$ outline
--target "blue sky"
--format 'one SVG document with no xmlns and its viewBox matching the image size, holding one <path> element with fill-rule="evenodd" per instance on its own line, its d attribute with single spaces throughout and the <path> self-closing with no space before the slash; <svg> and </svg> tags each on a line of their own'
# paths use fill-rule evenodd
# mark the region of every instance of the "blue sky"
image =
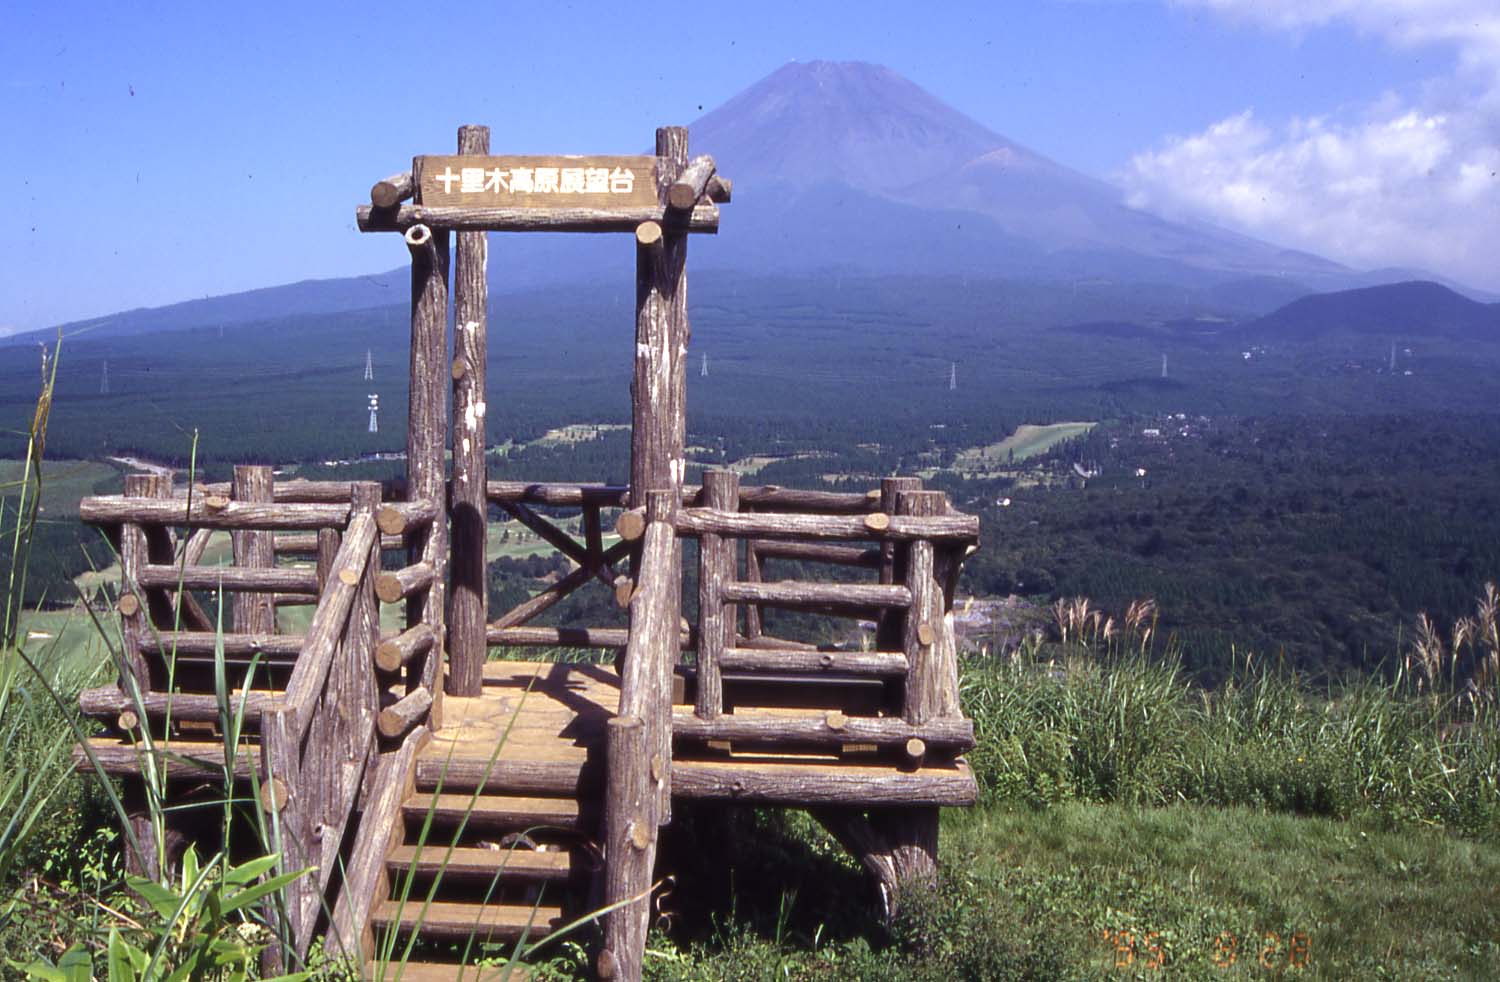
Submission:
<svg viewBox="0 0 1500 982">
<path fill-rule="evenodd" d="M 805 1 L 707 6 L 704 22 L 672 24 L 651 5 L 574 3 L 292 4 L 33 4 L 9 14 L 0 45 L 0 123 L 10 136 L 0 175 L 12 194 L 8 234 L 0 238 L 0 330 L 36 328 L 71 319 L 303 279 L 383 271 L 405 258 L 389 237 L 360 237 L 351 213 L 373 179 L 404 167 L 413 153 L 448 151 L 459 122 L 489 123 L 496 152 L 634 152 L 648 145 L 655 125 L 687 122 L 791 59 L 852 59 L 884 63 L 986 125 L 1063 163 L 1114 182 L 1138 205 L 1206 218 L 1359 266 L 1417 264 L 1494 288 L 1500 279 L 1478 252 L 1500 255 L 1495 165 L 1500 159 L 1500 17 L 1493 0 L 1032 0 L 1025 2 L 816 4 Z"/>
</svg>

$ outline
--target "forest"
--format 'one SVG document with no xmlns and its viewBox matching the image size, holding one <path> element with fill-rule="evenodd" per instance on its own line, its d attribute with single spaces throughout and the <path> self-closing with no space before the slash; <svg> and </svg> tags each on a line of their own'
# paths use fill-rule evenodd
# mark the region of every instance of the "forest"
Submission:
<svg viewBox="0 0 1500 982">
<path fill-rule="evenodd" d="M 695 280 L 689 379 L 690 478 L 700 467 L 734 464 L 756 483 L 866 489 L 884 474 L 919 473 L 983 520 L 984 548 L 968 562 L 964 588 L 979 596 L 1017 595 L 1038 605 L 1079 595 L 1116 612 L 1136 598 L 1154 597 L 1188 668 L 1212 680 L 1236 651 L 1283 659 L 1303 671 L 1336 673 L 1387 666 L 1420 612 L 1451 621 L 1485 580 L 1499 579 L 1500 342 L 1425 335 L 1417 322 L 1403 336 L 1331 331 L 1297 342 L 1243 334 L 1259 312 L 1237 304 L 1231 291 L 1188 296 L 1175 289 L 1093 284 L 1082 289 L 1000 281 L 756 280 Z M 270 462 L 304 476 L 396 476 L 402 462 L 369 458 L 404 446 L 405 311 L 398 307 L 116 338 L 70 337 L 61 346 L 47 457 L 86 460 L 135 455 L 222 479 L 234 462 Z M 491 477 L 624 482 L 628 471 L 628 433 L 607 427 L 591 439 L 545 439 L 559 426 L 628 423 L 629 308 L 624 285 L 508 296 L 492 310 L 487 424 Z M 72 575 L 109 562 L 106 546 L 62 511 L 42 516 L 25 602 L 69 603 Z M 0 458 L 16 456 L 38 385 L 33 349 L 10 346 L 0 364 Z M 1085 419 L 1100 425 L 1038 457 L 971 466 L 976 454 L 1022 425 Z M 540 586 L 541 580 L 513 561 L 491 570 L 496 601 Z M 380 432 L 368 433 L 367 395 L 381 395 Z M 118 486 L 106 471 L 86 493 Z M 362 379 L 368 350 L 376 378 Z"/>
</svg>

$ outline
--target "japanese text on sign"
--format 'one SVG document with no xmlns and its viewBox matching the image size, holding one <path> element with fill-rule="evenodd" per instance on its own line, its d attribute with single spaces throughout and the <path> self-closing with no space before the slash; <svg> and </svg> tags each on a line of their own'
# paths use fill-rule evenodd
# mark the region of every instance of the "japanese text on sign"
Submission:
<svg viewBox="0 0 1500 982">
<path fill-rule="evenodd" d="M 649 157 L 427 157 L 423 161 L 419 203 L 429 206 L 492 207 L 586 207 L 607 208 L 656 206 L 655 158 Z"/>
</svg>

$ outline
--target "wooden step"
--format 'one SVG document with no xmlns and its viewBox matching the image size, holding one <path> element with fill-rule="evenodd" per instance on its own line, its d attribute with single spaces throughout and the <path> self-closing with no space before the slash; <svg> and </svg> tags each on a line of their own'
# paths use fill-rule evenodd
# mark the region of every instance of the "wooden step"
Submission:
<svg viewBox="0 0 1500 982">
<path fill-rule="evenodd" d="M 377 932 L 393 928 L 404 933 L 416 931 L 424 937 L 454 940 L 492 940 L 512 942 L 524 936 L 529 939 L 540 939 L 562 924 L 561 908 L 550 905 L 528 905 L 433 902 L 425 905 L 420 898 L 410 898 L 404 905 L 392 900 L 381 901 L 372 912 L 371 923 Z"/>
<path fill-rule="evenodd" d="M 552 795 L 572 797 L 581 794 L 597 794 L 603 780 L 603 753 L 595 761 L 579 758 L 560 760 L 494 760 L 469 756 L 450 755 L 440 739 L 434 739 L 425 753 L 417 758 L 415 781 L 417 789 L 432 791 L 440 784 L 446 792 L 471 792 L 480 788 L 491 794 Z"/>
<path fill-rule="evenodd" d="M 468 880 L 479 879 L 487 881 L 502 877 L 507 881 L 555 882 L 568 880 L 572 872 L 573 858 L 571 850 L 533 850 L 521 846 L 494 848 L 457 847 L 450 850 L 444 845 L 429 843 L 420 849 L 414 845 L 399 845 L 385 860 L 393 879 L 411 870 L 430 877 L 442 873 L 445 881 L 452 877 Z"/>
<path fill-rule="evenodd" d="M 498 966 L 463 965 L 451 963 L 415 962 L 381 964 L 372 960 L 366 964 L 363 978 L 376 982 L 527 982 L 531 977 L 529 970 L 520 965 L 509 968 Z"/>
<path fill-rule="evenodd" d="M 430 811 L 436 824 L 453 825 L 468 817 L 467 827 L 479 830 L 522 830 L 539 827 L 574 830 L 580 827 L 579 805 L 576 800 L 564 798 L 528 797 L 465 793 L 451 794 L 433 794 L 425 791 L 414 793 L 402 806 L 403 815 L 416 824 L 421 823 Z"/>
</svg>

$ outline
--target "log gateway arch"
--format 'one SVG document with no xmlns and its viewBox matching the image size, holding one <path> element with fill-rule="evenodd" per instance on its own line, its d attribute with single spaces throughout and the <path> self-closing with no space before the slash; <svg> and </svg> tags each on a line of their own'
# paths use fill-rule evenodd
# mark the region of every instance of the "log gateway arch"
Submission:
<svg viewBox="0 0 1500 982">
<path fill-rule="evenodd" d="M 678 799 L 808 809 L 864 866 L 888 915 L 903 887 L 935 876 L 939 807 L 972 804 L 977 786 L 962 754 L 973 746 L 973 727 L 960 710 L 952 599 L 963 560 L 978 542 L 978 523 L 914 477 L 887 477 L 863 494 L 744 485 L 732 469 L 706 469 L 691 483 L 685 452 L 688 240 L 716 232 L 733 187 L 709 156 L 689 156 L 686 128 L 659 128 L 653 156 L 491 156 L 486 126 L 462 126 L 455 154 L 415 156 L 411 169 L 376 182 L 356 215 L 362 232 L 400 234 L 411 256 L 410 385 L 404 482 L 275 480 L 268 467 L 236 467 L 232 482 L 177 487 L 164 475 L 131 475 L 122 495 L 86 498 L 80 515 L 114 538 L 120 553 L 120 682 L 83 693 L 80 707 L 105 730 L 76 748 L 77 763 L 124 779 L 132 867 L 157 872 L 204 832 L 177 806 L 230 793 L 252 799 L 275 833 L 282 871 L 310 868 L 268 912 L 279 932 L 269 960 L 295 967 L 315 939 L 358 960 L 373 978 L 400 957 L 407 979 L 484 978 L 462 963 L 479 942 L 532 943 L 571 926 L 603 979 L 639 979 L 653 905 L 658 837 Z M 487 234 L 514 230 L 631 235 L 637 279 L 629 484 L 491 481 L 486 474 Z M 567 557 L 571 571 L 508 611 L 487 610 L 484 545 L 494 514 Z M 875 650 L 850 650 L 771 636 L 761 614 L 771 607 L 874 622 Z M 601 580 L 628 614 L 628 627 L 537 623 L 560 599 Z M 697 623 L 683 619 L 683 540 L 697 540 Z M 245 719 L 232 755 L 225 751 L 225 692 Z M 204 562 L 211 537 L 230 534 L 233 563 Z M 227 631 L 208 616 L 205 591 L 224 591 Z M 305 628 L 290 630 L 278 611 L 310 606 Z M 596 659 L 560 658 L 570 648 L 602 653 Z"/>
</svg>

